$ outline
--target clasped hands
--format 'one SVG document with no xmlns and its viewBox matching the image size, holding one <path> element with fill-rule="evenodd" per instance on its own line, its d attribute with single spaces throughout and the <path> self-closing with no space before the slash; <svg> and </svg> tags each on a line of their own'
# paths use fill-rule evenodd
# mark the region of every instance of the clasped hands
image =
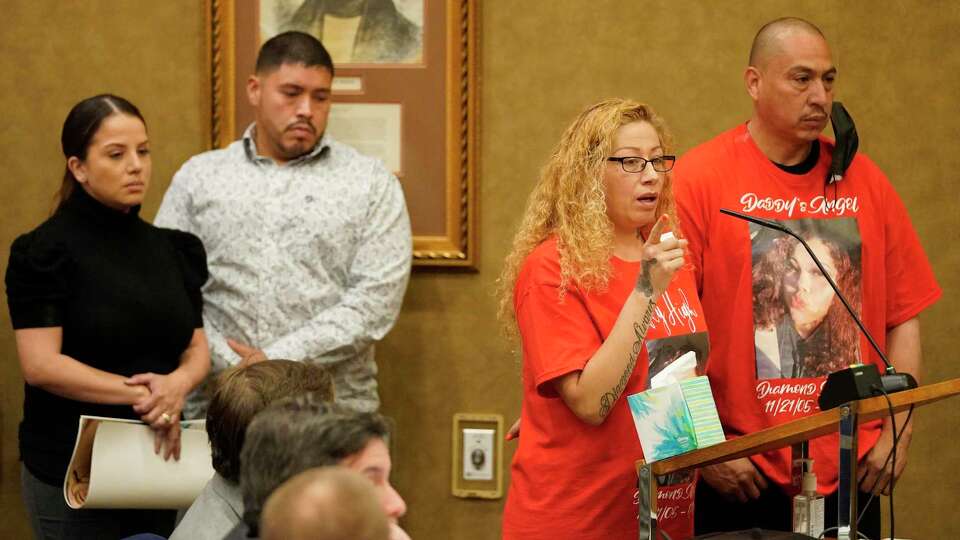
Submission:
<svg viewBox="0 0 960 540">
<path fill-rule="evenodd" d="M 150 372 L 135 375 L 124 380 L 124 384 L 138 389 L 139 396 L 133 404 L 134 411 L 140 414 L 140 419 L 155 431 L 155 453 L 160 454 L 163 449 L 163 458 L 167 461 L 171 456 L 178 460 L 180 456 L 180 441 L 181 437 L 180 416 L 187 394 L 190 390 L 190 383 L 179 373 L 175 371 L 166 375 L 162 375 Z M 235 341 L 227 339 L 227 344 L 242 358 L 240 365 L 247 365 L 266 360 L 265 354 L 260 350 Z"/>
<path fill-rule="evenodd" d="M 180 456 L 180 440 L 181 436 L 180 415 L 191 384 L 176 371 L 166 375 L 162 375 L 150 372 L 135 375 L 124 380 L 124 384 L 139 389 L 140 396 L 132 405 L 135 412 L 141 415 L 140 419 L 154 430 L 155 436 L 154 451 L 159 455 L 163 449 L 163 459 L 168 460 L 171 456 L 178 460 Z"/>
<path fill-rule="evenodd" d="M 130 386 L 142 386 L 146 391 L 133 405 L 134 410 L 141 415 L 141 420 L 155 429 L 159 430 L 177 423 L 184 404 L 186 396 L 190 389 L 190 383 L 179 373 L 175 371 L 167 375 L 160 375 L 153 372 L 134 375 L 123 382 Z M 262 351 L 235 341 L 228 339 L 227 344 L 242 358 L 240 365 L 247 365 L 266 360 L 266 356 Z"/>
</svg>

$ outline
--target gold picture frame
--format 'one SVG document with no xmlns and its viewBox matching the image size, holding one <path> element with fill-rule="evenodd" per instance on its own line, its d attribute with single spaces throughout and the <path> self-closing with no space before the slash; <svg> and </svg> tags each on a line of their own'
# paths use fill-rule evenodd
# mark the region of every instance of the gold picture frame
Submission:
<svg viewBox="0 0 960 540">
<path fill-rule="evenodd" d="M 397 172 L 404 187 L 413 228 L 413 264 L 418 267 L 458 267 L 476 270 L 479 258 L 478 203 L 478 123 L 479 91 L 478 2 L 474 0 L 423 0 L 427 10 L 424 28 L 424 61 L 414 66 L 349 64 L 337 69 L 336 76 L 359 80 L 360 85 L 350 91 L 334 92 L 333 103 L 395 103 L 418 119 L 423 116 L 422 107 L 429 107 L 428 115 L 435 115 L 436 122 L 429 122 L 431 126 L 442 126 L 442 138 L 424 148 L 412 143 L 400 145 L 405 165 Z M 207 45 L 209 65 L 209 146 L 220 149 L 235 140 L 246 125 L 243 85 L 259 45 L 259 31 L 248 31 L 257 21 L 258 0 L 207 0 Z M 389 95 L 391 89 L 404 89 L 405 84 L 366 84 L 366 80 L 414 81 L 426 75 L 442 82 L 442 91 L 412 99 L 408 96 Z M 427 122 L 403 122 L 403 141 L 420 141 L 430 138 L 418 136 L 418 125 Z"/>
</svg>

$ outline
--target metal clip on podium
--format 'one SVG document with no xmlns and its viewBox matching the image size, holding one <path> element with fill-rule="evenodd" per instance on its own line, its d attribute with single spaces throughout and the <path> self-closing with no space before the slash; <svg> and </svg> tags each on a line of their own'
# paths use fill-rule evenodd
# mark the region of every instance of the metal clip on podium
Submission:
<svg viewBox="0 0 960 540">
<path fill-rule="evenodd" d="M 795 446 L 794 459 L 805 452 L 805 443 L 810 439 L 826 435 L 839 430 L 839 467 L 838 540 L 856 540 L 858 427 L 860 423 L 882 418 L 890 414 L 887 400 L 882 395 L 845 403 L 837 407 L 712 446 L 651 463 L 640 460 L 636 462 L 639 492 L 639 539 L 644 540 L 659 539 L 657 519 L 657 477 L 727 461 L 790 446 Z M 889 395 L 895 413 L 912 407 L 918 407 L 960 394 L 960 377 Z"/>
</svg>

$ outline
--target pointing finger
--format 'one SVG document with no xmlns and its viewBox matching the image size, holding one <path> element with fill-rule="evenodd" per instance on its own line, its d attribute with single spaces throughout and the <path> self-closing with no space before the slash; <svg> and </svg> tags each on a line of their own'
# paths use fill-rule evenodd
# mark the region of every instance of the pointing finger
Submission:
<svg viewBox="0 0 960 540">
<path fill-rule="evenodd" d="M 654 225 L 649 234 L 646 243 L 648 245 L 660 244 L 660 237 L 667 223 L 668 219 L 666 215 L 661 215 L 654 224 Z"/>
</svg>

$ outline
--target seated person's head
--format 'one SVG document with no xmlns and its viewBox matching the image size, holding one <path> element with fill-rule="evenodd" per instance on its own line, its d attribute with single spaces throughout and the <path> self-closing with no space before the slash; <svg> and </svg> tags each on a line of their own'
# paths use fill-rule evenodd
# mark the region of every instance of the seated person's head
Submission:
<svg viewBox="0 0 960 540">
<path fill-rule="evenodd" d="M 240 485 L 244 503 L 244 521 L 252 533 L 257 530 L 260 514 L 267 497 L 281 484 L 298 473 L 314 467 L 341 465 L 359 472 L 371 480 L 378 495 L 381 506 L 392 523 L 406 512 L 405 503 L 389 482 L 391 462 L 387 445 L 389 429 L 385 418 L 377 413 L 359 413 L 321 400 L 309 394 L 299 397 L 278 401 L 256 416 L 249 426 L 241 456 Z"/>
<path fill-rule="evenodd" d="M 243 446 L 246 429 L 256 414 L 277 400 L 312 392 L 318 400 L 333 401 L 333 381 L 327 370 L 315 365 L 287 360 L 269 360 L 242 367 L 229 369 L 220 374 L 214 382 L 212 398 L 208 409 L 206 427 L 212 451 L 212 463 L 215 470 L 225 479 L 234 483 L 239 483 L 240 465 L 240 453 Z"/>
<path fill-rule="evenodd" d="M 263 509 L 260 524 L 260 539 L 265 540 L 388 540 L 389 524 L 373 484 L 357 471 L 337 466 L 310 469 L 300 473 L 285 482 L 270 495 Z"/>
</svg>

